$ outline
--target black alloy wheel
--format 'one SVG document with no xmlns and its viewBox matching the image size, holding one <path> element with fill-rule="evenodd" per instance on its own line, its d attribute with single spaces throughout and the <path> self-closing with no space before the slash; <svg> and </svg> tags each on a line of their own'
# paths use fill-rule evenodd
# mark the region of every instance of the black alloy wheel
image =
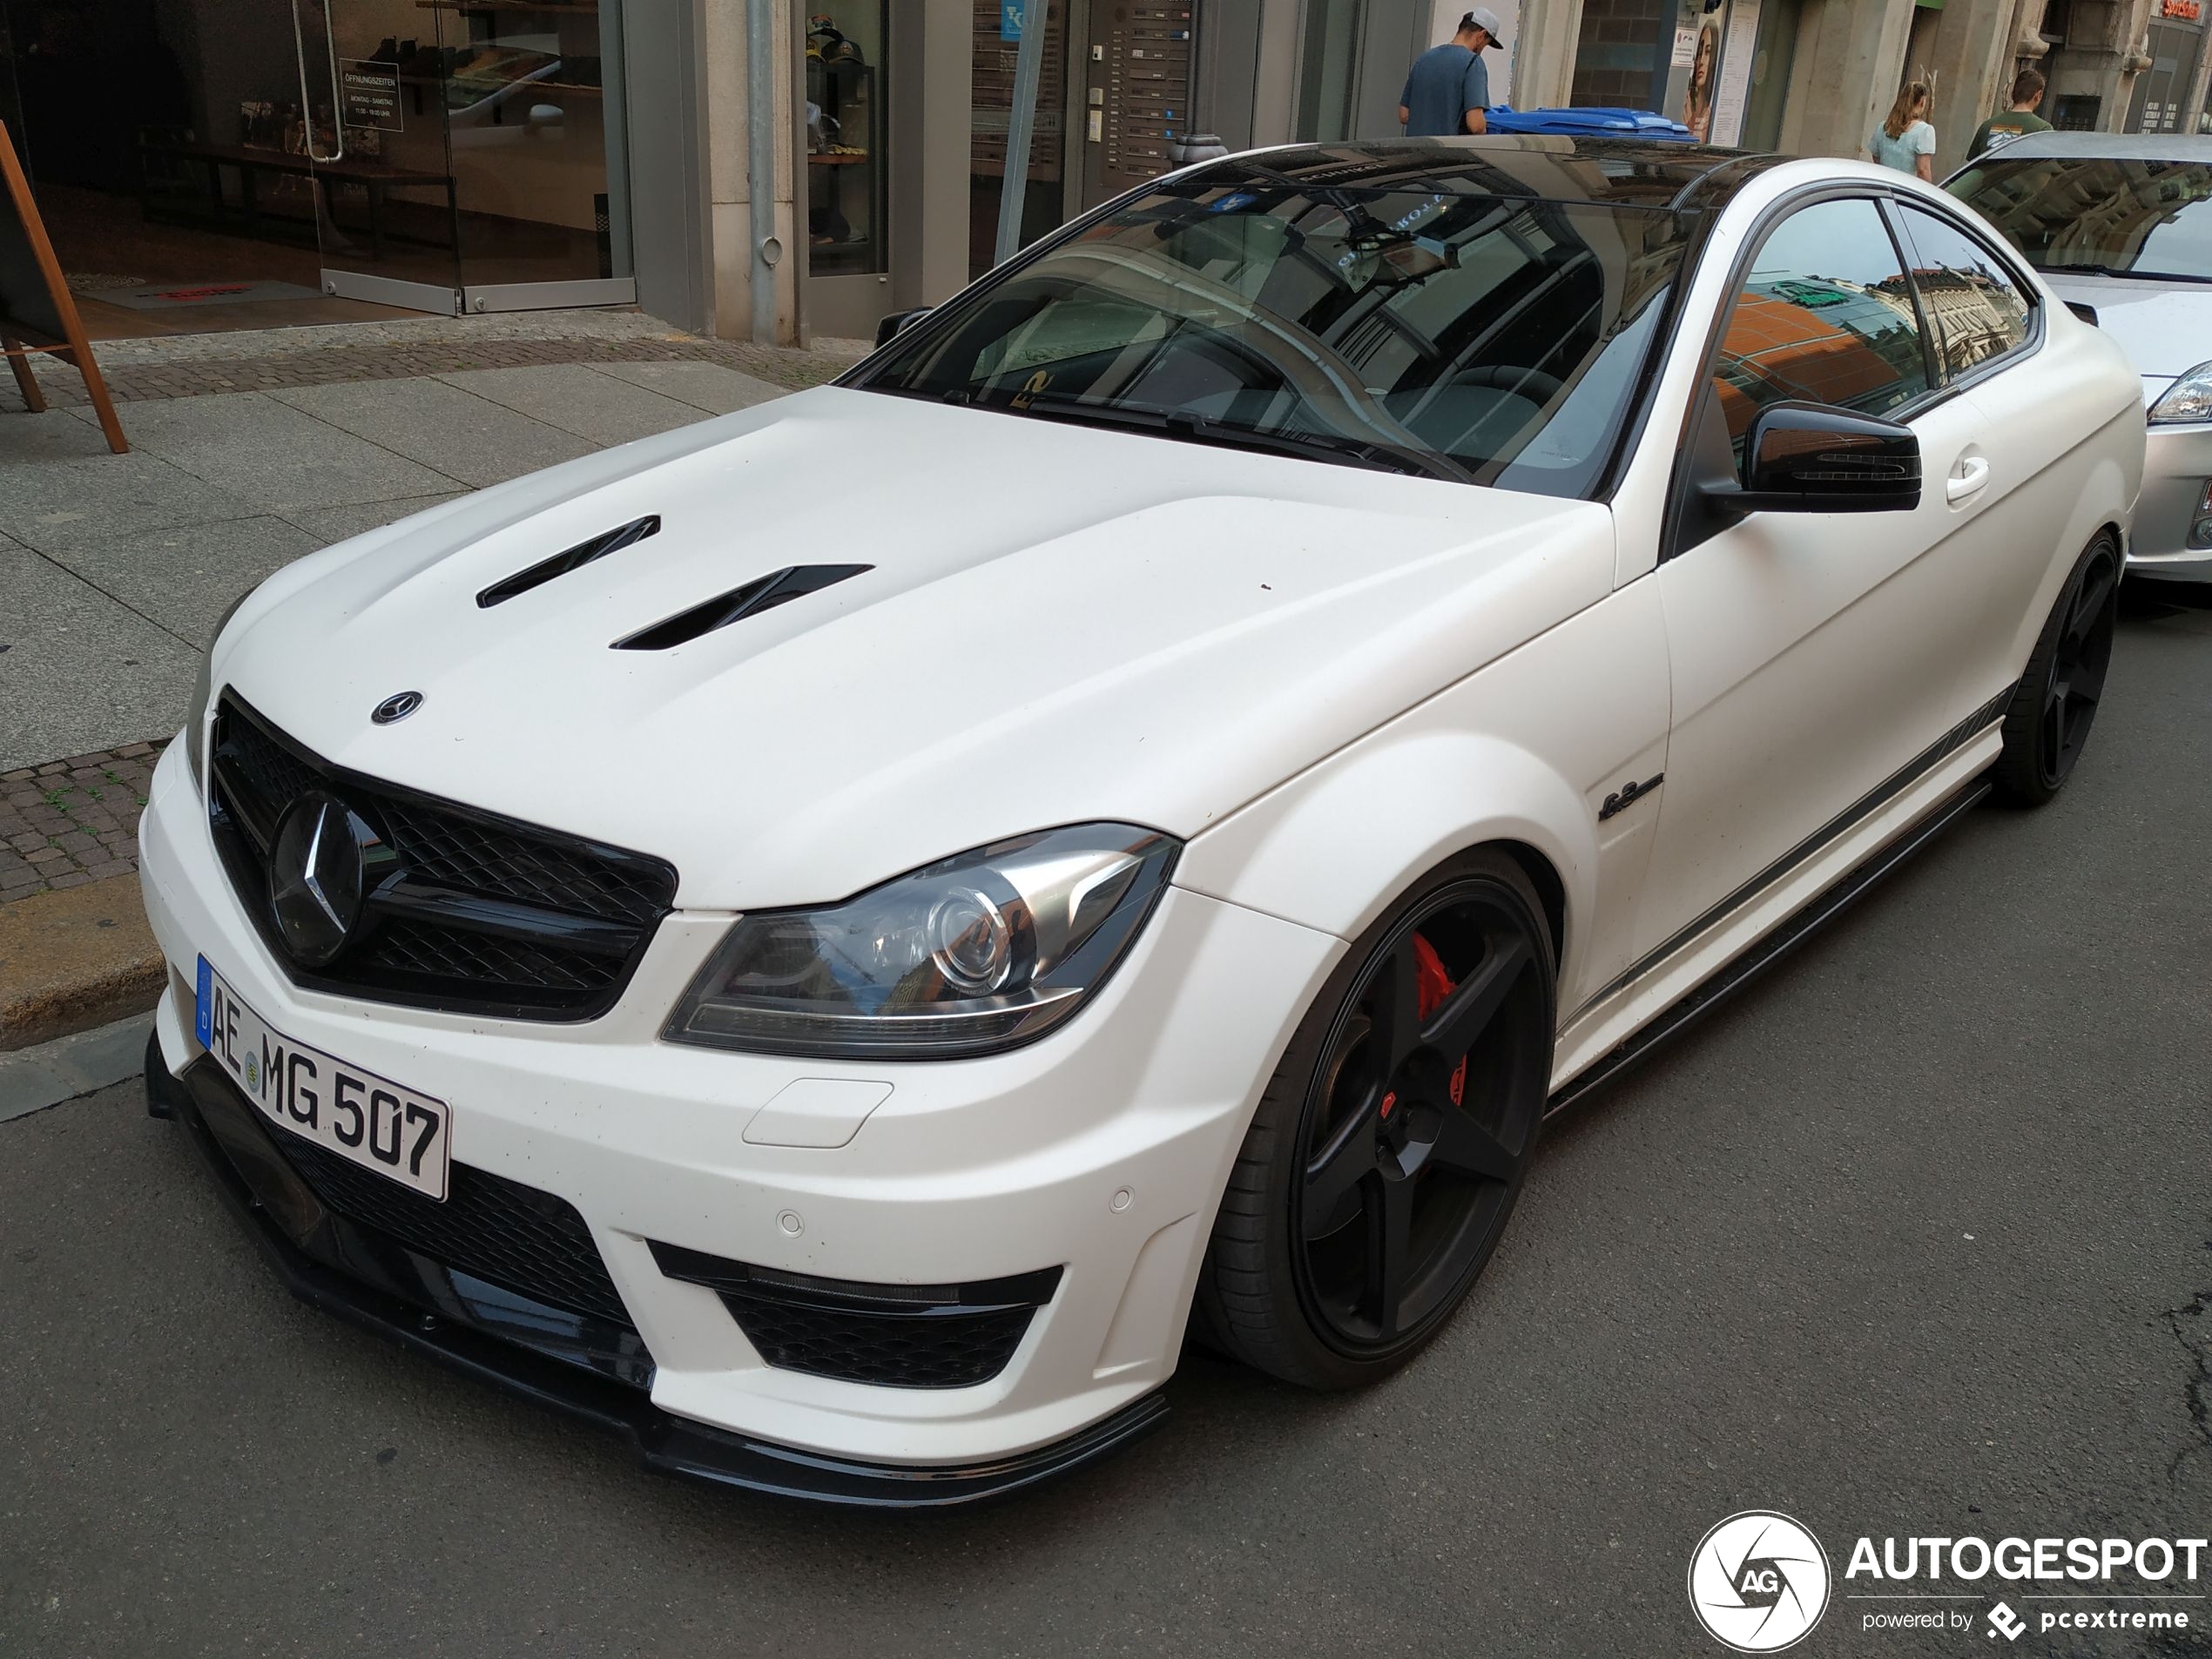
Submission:
<svg viewBox="0 0 2212 1659">
<path fill-rule="evenodd" d="M 1541 906 L 1517 863 L 1487 850 L 1456 860 L 1363 938 L 1303 1022 L 1267 1090 L 1227 1190 L 1201 1284 L 1200 1305 L 1215 1345 L 1283 1379 L 1320 1388 L 1355 1386 L 1397 1368 L 1438 1331 L 1491 1257 L 1520 1190 L 1537 1137 L 1548 1089 L 1553 1037 L 1554 954 Z"/>
<path fill-rule="evenodd" d="M 2060 594 L 2005 718 L 2003 752 L 1992 775 L 1998 794 L 2013 805 L 2037 806 L 2056 795 L 2071 775 L 2082 752 L 2103 692 L 2112 651 L 2121 573 L 2120 551 L 2109 536 L 2101 534 L 2086 550 Z"/>
</svg>

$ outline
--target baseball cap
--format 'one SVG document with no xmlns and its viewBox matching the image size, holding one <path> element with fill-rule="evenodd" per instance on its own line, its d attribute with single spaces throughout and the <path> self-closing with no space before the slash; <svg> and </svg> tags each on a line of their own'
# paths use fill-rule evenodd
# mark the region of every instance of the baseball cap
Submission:
<svg viewBox="0 0 2212 1659">
<path fill-rule="evenodd" d="M 1460 28 L 1466 30 L 1480 28 L 1485 31 L 1492 43 L 1501 43 L 1502 25 L 1495 12 L 1485 7 L 1477 7 L 1469 10 L 1461 20 Z"/>
</svg>

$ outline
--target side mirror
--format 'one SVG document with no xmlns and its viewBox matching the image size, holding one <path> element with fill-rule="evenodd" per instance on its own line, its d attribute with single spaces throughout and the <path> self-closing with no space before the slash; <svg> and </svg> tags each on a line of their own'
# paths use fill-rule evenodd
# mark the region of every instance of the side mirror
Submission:
<svg viewBox="0 0 2212 1659">
<path fill-rule="evenodd" d="M 1921 502 L 1921 463 L 1917 435 L 1905 425 L 1812 402 L 1785 401 L 1765 406 L 1756 416 L 1745 440 L 1744 482 L 1740 489 L 1707 491 L 1716 506 L 1734 510 L 1824 513 L 1913 510 Z"/>
<path fill-rule="evenodd" d="M 879 320 L 873 342 L 878 348 L 885 346 L 900 333 L 927 314 L 931 307 L 919 307 L 887 314 Z"/>
</svg>

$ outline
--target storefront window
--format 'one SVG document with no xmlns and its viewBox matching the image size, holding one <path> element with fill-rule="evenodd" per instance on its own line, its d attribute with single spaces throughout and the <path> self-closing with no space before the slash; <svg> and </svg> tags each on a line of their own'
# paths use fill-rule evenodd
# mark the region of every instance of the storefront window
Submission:
<svg viewBox="0 0 2212 1659">
<path fill-rule="evenodd" d="M 844 0 L 811 16 L 806 57 L 808 229 L 811 269 L 815 275 L 866 274 L 887 271 L 884 50 L 887 33 L 887 0 Z"/>
</svg>

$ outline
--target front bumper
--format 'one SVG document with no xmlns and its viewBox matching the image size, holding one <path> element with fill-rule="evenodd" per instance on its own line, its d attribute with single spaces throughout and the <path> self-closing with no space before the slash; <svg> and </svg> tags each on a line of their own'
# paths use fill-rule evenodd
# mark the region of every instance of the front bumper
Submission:
<svg viewBox="0 0 2212 1659">
<path fill-rule="evenodd" d="M 2209 482 L 2212 482 L 2212 424 L 2148 428 L 2144 476 L 2130 535 L 2127 570 L 2130 577 L 2173 581 L 2212 582 L 2212 548 L 2189 548 L 2191 526 L 2208 515 L 2202 510 Z"/>
<path fill-rule="evenodd" d="M 631 1359 L 651 1372 L 633 1333 L 493 1287 L 384 1240 L 327 1209 L 293 1171 L 250 1103 L 208 1056 L 193 1061 L 180 1078 L 170 1075 L 157 1038 L 149 1039 L 145 1078 L 150 1109 L 180 1121 L 207 1162 L 224 1197 L 290 1291 L 302 1300 L 468 1374 L 629 1438 L 648 1468 L 786 1496 L 882 1508 L 946 1507 L 1010 1494 L 1116 1451 L 1157 1426 L 1168 1409 L 1159 1393 L 1146 1394 L 1069 1439 L 1028 1453 L 964 1467 L 894 1466 L 824 1456 L 687 1421 L 658 1410 L 637 1384 L 609 1374 Z"/>
<path fill-rule="evenodd" d="M 349 1273 L 359 1294 L 445 1317 L 453 1345 L 414 1339 L 405 1319 L 350 1314 L 545 1399 L 626 1398 L 591 1414 L 631 1423 L 650 1460 L 679 1463 L 699 1446 L 661 1421 L 723 1432 L 779 1459 L 926 1472 L 1064 1463 L 1091 1432 L 1116 1445 L 1172 1372 L 1212 1215 L 1258 1096 L 1292 1025 L 1344 947 L 1334 937 L 1171 888 L 1121 968 L 1079 1017 L 1043 1042 L 990 1059 L 896 1066 L 787 1060 L 700 1050 L 658 1041 L 660 1024 L 731 919 L 679 911 L 664 921 L 617 1006 L 596 1021 L 562 1026 L 459 1016 L 335 997 L 293 984 L 236 901 L 175 745 L 158 770 L 139 833 L 147 914 L 172 973 L 156 1024 L 163 1073 L 195 1078 L 194 966 L 202 954 L 274 1029 L 451 1103 L 455 1163 L 557 1197 L 579 1212 L 645 1359 L 626 1382 L 586 1354 L 552 1359 L 463 1322 L 419 1282 L 393 1285 L 310 1257 L 315 1301 L 340 1301 L 328 1276 Z M 898 1387 L 842 1380 L 766 1362 L 714 1288 L 663 1271 L 656 1244 L 778 1273 L 889 1285 L 964 1285 L 1059 1272 L 1002 1371 L 970 1386 Z M 888 1089 L 846 1145 L 762 1144 L 747 1129 L 792 1082 L 826 1078 Z"/>
</svg>

